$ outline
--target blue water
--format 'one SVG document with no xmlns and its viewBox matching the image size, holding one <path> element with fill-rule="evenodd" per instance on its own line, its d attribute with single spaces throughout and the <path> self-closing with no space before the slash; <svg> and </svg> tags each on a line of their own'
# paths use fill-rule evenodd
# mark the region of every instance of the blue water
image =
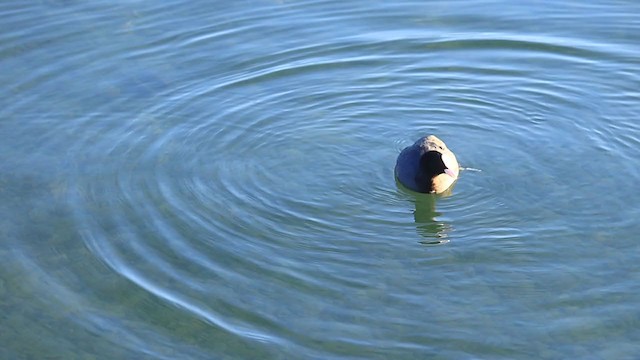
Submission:
<svg viewBox="0 0 640 360">
<path fill-rule="evenodd" d="M 640 355 L 640 246 L 638 242 L 640 210 L 640 3 L 629 1 L 562 2 L 425 1 L 26 1 L 4 0 L 0 6 L 0 294 L 0 359 L 634 359 Z M 399 150 L 426 134 L 436 134 L 453 150 L 464 169 L 450 196 L 415 194 L 398 187 L 392 173 Z"/>
</svg>

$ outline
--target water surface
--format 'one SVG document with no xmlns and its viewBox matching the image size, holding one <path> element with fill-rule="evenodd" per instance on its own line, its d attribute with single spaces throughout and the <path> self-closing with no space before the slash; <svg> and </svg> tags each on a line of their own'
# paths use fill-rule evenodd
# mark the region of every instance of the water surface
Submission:
<svg viewBox="0 0 640 360">
<path fill-rule="evenodd" d="M 258 359 L 561 358 L 626 359 L 640 354 L 639 264 L 640 172 L 640 5 L 630 1 L 569 2 L 548 4 L 483 1 L 217 1 L 4 1 L 0 6 L 0 155 L 0 359 Z M 395 184 L 393 169 L 399 150 L 430 132 L 443 138 L 465 168 L 450 197 L 435 197 L 403 191 Z"/>
</svg>

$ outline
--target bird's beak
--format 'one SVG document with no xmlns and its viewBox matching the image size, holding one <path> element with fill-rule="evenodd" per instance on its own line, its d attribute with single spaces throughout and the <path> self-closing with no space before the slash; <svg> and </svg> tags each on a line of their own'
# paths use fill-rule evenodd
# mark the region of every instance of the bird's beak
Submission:
<svg viewBox="0 0 640 360">
<path fill-rule="evenodd" d="M 454 172 L 451 169 L 447 168 L 444 171 L 445 173 L 453 178 L 455 178 L 456 177 Z"/>
</svg>

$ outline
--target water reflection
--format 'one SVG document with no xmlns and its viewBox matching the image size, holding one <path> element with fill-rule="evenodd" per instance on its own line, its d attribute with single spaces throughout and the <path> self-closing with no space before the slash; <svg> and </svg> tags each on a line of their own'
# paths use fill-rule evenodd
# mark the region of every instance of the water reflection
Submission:
<svg viewBox="0 0 640 360">
<path fill-rule="evenodd" d="M 415 197 L 415 205 L 414 218 L 418 234 L 420 235 L 422 239 L 419 243 L 427 245 L 434 245 L 443 244 L 449 242 L 449 232 L 451 228 L 450 224 L 437 220 L 437 217 L 441 215 L 441 213 L 437 212 L 435 206 L 438 196 L 429 194 L 417 194 Z"/>
<path fill-rule="evenodd" d="M 426 245 L 438 245 L 450 242 L 449 233 L 451 229 L 451 225 L 449 223 L 436 219 L 443 214 L 436 210 L 436 204 L 439 198 L 451 196 L 455 184 L 446 191 L 440 195 L 416 193 L 406 188 L 400 183 L 396 179 L 396 183 L 399 189 L 411 196 L 414 203 L 414 219 L 417 232 L 421 238 L 420 243 Z"/>
</svg>

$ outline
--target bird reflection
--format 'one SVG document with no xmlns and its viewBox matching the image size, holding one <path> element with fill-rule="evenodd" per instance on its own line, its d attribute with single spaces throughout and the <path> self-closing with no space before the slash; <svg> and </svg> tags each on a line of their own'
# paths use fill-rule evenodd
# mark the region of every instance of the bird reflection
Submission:
<svg viewBox="0 0 640 360">
<path fill-rule="evenodd" d="M 414 218 L 417 232 L 421 238 L 420 243 L 426 245 L 437 245 L 446 243 L 450 241 L 449 236 L 451 229 L 451 224 L 438 220 L 436 218 L 443 214 L 435 210 L 438 198 L 450 196 L 454 187 L 449 188 L 446 192 L 440 195 L 426 194 L 412 192 L 404 187 L 403 185 L 397 182 L 399 188 L 411 195 L 415 205 Z"/>
<path fill-rule="evenodd" d="M 414 218 L 418 234 L 420 235 L 422 239 L 419 243 L 430 245 L 443 244 L 449 242 L 449 238 L 448 234 L 450 230 L 450 225 L 445 222 L 436 220 L 437 217 L 441 215 L 441 213 L 436 211 L 435 204 L 437 197 L 436 195 L 426 194 L 417 194 L 415 197 L 415 205 Z"/>
</svg>

